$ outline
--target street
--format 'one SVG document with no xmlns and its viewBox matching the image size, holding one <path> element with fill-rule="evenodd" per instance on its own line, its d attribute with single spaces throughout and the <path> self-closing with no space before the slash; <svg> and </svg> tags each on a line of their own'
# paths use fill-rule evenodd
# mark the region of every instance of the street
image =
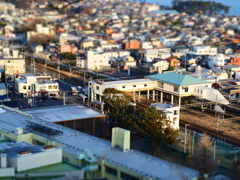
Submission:
<svg viewBox="0 0 240 180">
<path fill-rule="evenodd" d="M 37 99 L 35 98 L 33 102 L 33 106 L 28 105 L 28 99 L 21 97 L 17 94 L 14 94 L 11 96 L 10 97 L 12 101 L 17 101 L 19 109 L 35 108 L 40 107 L 56 106 L 61 105 L 69 105 L 73 104 L 84 105 L 79 98 L 78 100 L 76 96 L 71 95 L 71 89 L 69 85 L 65 83 L 61 82 L 59 82 L 59 92 L 60 98 L 58 99 Z M 64 94 L 65 92 L 65 96 Z"/>
</svg>

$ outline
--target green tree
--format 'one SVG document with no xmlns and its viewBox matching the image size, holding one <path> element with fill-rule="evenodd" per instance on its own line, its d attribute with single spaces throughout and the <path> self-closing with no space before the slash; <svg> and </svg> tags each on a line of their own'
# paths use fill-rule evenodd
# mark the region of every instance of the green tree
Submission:
<svg viewBox="0 0 240 180">
<path fill-rule="evenodd" d="M 157 155 L 160 151 L 161 146 L 167 145 L 169 144 L 173 144 L 176 142 L 176 138 L 178 134 L 178 130 L 175 130 L 172 126 L 172 121 L 168 120 L 164 112 L 157 110 L 154 108 L 144 108 L 136 110 L 134 114 L 133 113 L 125 118 L 124 119 L 125 123 L 128 124 L 129 128 L 134 135 L 139 138 L 144 138 L 146 143 L 154 147 L 154 154 Z"/>
<path fill-rule="evenodd" d="M 110 125 L 111 129 L 113 127 L 120 127 L 125 128 L 128 127 L 124 124 L 123 119 L 124 118 L 134 112 L 134 107 L 129 103 L 131 102 L 127 100 L 128 96 L 122 92 L 116 89 L 112 88 L 108 88 L 104 90 L 103 95 L 104 106 L 104 110 L 107 114 L 109 117 Z"/>
<path fill-rule="evenodd" d="M 176 69 L 172 66 L 169 66 L 168 70 L 166 71 L 174 71 Z"/>
<path fill-rule="evenodd" d="M 1 21 L 0 22 L 0 27 L 5 27 L 7 24 Z"/>
<path fill-rule="evenodd" d="M 75 56 L 72 52 L 66 52 L 62 54 L 62 57 L 68 60 L 75 60 L 76 57 Z"/>
</svg>

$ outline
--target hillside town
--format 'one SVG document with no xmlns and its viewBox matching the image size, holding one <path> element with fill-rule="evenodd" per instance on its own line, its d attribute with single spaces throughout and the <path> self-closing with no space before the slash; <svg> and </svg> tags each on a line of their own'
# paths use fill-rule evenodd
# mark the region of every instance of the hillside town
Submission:
<svg viewBox="0 0 240 180">
<path fill-rule="evenodd" d="M 8 180 L 15 179 L 76 180 L 84 179 L 133 180 L 219 180 L 240 179 L 240 133 L 240 17 L 226 14 L 206 14 L 199 10 L 193 13 L 181 12 L 169 6 L 164 6 L 159 3 L 152 4 L 143 2 L 116 0 L 80 1 L 28 1 L 16 0 L 16 3 L 0 2 L 0 175 L 0 179 Z"/>
</svg>

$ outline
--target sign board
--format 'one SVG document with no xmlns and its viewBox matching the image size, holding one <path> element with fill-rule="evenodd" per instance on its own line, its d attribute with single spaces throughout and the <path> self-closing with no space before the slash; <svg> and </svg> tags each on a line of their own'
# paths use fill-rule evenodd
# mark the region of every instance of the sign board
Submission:
<svg viewBox="0 0 240 180">
<path fill-rule="evenodd" d="M 32 103 L 32 99 L 28 99 L 28 104 Z"/>
</svg>

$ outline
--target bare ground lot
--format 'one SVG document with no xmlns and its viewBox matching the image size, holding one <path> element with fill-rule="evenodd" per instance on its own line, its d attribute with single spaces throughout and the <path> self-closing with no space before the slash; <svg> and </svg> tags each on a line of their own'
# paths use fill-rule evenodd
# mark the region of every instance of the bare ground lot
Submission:
<svg viewBox="0 0 240 180">
<path fill-rule="evenodd" d="M 210 114 L 196 109 L 188 108 L 181 108 L 180 115 L 180 120 L 182 120 L 189 123 L 190 124 L 194 124 L 208 129 L 216 132 L 217 134 L 217 119 L 214 114 Z M 232 138 L 240 140 L 240 121 L 235 121 L 237 122 L 226 122 L 219 125 L 219 132 L 221 132 L 221 134 Z"/>
</svg>

